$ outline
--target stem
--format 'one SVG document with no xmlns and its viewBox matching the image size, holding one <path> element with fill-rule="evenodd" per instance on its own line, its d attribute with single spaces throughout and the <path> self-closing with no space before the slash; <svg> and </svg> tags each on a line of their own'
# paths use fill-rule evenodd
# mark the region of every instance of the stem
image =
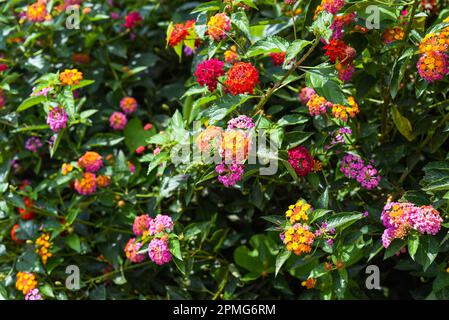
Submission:
<svg viewBox="0 0 449 320">
<path fill-rule="evenodd" d="M 276 90 L 280 89 L 279 88 L 288 77 L 303 63 L 314 50 L 317 46 L 319 42 L 319 39 L 317 38 L 309 49 L 300 60 L 297 61 L 288 72 L 286 72 L 284 76 L 272 87 L 268 90 L 266 94 L 261 98 L 260 102 L 256 105 L 255 111 L 254 115 L 260 112 L 264 106 L 269 100 Z"/>
</svg>

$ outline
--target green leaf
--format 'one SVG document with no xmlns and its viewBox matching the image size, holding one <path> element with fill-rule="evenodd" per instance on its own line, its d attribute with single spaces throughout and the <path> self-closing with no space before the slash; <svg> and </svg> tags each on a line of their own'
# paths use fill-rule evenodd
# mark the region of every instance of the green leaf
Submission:
<svg viewBox="0 0 449 320">
<path fill-rule="evenodd" d="M 81 251 L 81 245 L 80 240 L 77 234 L 73 233 L 67 236 L 65 240 L 66 245 L 78 253 L 82 252 Z"/>
<path fill-rule="evenodd" d="M 411 234 L 408 238 L 408 251 L 410 256 L 414 261 L 415 259 L 415 255 L 419 246 L 419 236 L 416 234 Z"/>
<path fill-rule="evenodd" d="M 400 239 L 394 239 L 390 244 L 386 250 L 384 256 L 384 260 L 394 255 L 399 252 L 404 246 L 405 248 L 406 243 L 404 240 Z"/>
<path fill-rule="evenodd" d="M 401 56 L 401 58 L 396 61 L 393 67 L 391 76 L 390 85 L 390 93 L 393 100 L 396 96 L 402 80 L 404 76 L 407 66 L 411 58 L 412 57 L 407 57 L 404 61 Z"/>
<path fill-rule="evenodd" d="M 34 96 L 28 98 L 21 103 L 17 109 L 17 112 L 21 112 L 38 104 L 46 100 L 46 97 L 42 96 Z"/>
<path fill-rule="evenodd" d="M 291 255 L 291 251 L 290 251 L 285 248 L 283 248 L 279 253 L 276 258 L 275 269 L 275 277 L 276 277 L 284 263 L 286 262 Z"/>
<path fill-rule="evenodd" d="M 265 55 L 269 53 L 276 52 L 286 52 L 289 47 L 289 42 L 284 39 L 280 37 L 276 36 L 272 36 L 258 41 L 247 50 L 246 57 L 249 58 L 255 56 L 261 55 Z"/>
<path fill-rule="evenodd" d="M 231 22 L 239 29 L 243 32 L 248 39 L 251 39 L 250 26 L 250 24 L 245 12 L 243 11 L 238 11 L 240 12 L 233 13 L 231 16 Z"/>
<path fill-rule="evenodd" d="M 180 244 L 179 240 L 175 238 L 171 239 L 170 240 L 170 251 L 174 256 L 180 260 L 183 260 L 181 251 Z"/>
<path fill-rule="evenodd" d="M 83 80 L 79 82 L 79 83 L 72 86 L 71 87 L 72 92 L 74 90 L 75 90 L 88 86 L 96 82 L 93 80 Z"/>
<path fill-rule="evenodd" d="M 297 39 L 290 44 L 286 52 L 285 60 L 284 63 L 284 67 L 288 65 L 292 59 L 293 59 L 307 46 L 312 44 L 312 42 L 300 39 Z"/>
<path fill-rule="evenodd" d="M 395 124 L 399 132 L 409 141 L 413 141 L 415 137 L 414 136 L 412 126 L 409 120 L 405 117 L 401 115 L 396 106 L 392 106 L 392 113 L 393 121 Z"/>
<path fill-rule="evenodd" d="M 132 118 L 127 124 L 124 129 L 125 143 L 129 150 L 132 154 L 138 147 L 147 145 L 146 141 L 155 134 L 155 129 L 153 128 L 150 130 L 144 130 L 143 126 L 139 118 Z"/>
<path fill-rule="evenodd" d="M 342 212 L 331 216 L 327 221 L 328 227 L 328 229 L 334 228 L 338 228 L 342 230 L 348 227 L 363 217 L 363 213 L 353 212 Z"/>
<path fill-rule="evenodd" d="M 421 236 L 419 245 L 415 255 L 415 261 L 422 266 L 425 272 L 433 262 L 437 256 L 439 248 L 439 244 L 435 237 L 431 235 L 425 235 Z"/>
</svg>

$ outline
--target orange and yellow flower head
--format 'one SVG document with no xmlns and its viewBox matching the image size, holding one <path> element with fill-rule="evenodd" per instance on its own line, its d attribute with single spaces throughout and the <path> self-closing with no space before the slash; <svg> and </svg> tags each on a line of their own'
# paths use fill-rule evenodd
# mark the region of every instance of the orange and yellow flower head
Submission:
<svg viewBox="0 0 449 320">
<path fill-rule="evenodd" d="M 66 69 L 66 70 L 62 72 L 59 76 L 62 85 L 66 85 L 71 86 L 77 84 L 82 80 L 83 80 L 83 74 L 76 69 Z"/>
</svg>

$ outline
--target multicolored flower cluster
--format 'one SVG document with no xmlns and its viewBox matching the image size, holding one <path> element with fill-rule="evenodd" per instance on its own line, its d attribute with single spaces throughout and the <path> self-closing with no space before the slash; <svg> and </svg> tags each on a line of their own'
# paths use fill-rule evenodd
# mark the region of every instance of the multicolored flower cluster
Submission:
<svg viewBox="0 0 449 320">
<path fill-rule="evenodd" d="M 83 80 L 83 74 L 76 69 L 67 69 L 60 73 L 59 75 L 59 79 L 62 85 L 72 86 L 73 85 L 79 84 L 80 81 Z"/>
<path fill-rule="evenodd" d="M 113 112 L 110 117 L 109 120 L 110 127 L 115 130 L 119 131 L 124 129 L 127 123 L 127 119 L 125 114 L 121 112 Z"/>
<path fill-rule="evenodd" d="M 225 62 L 230 64 L 234 64 L 238 59 L 237 49 L 235 45 L 232 45 L 229 49 L 224 52 L 224 56 Z"/>
<path fill-rule="evenodd" d="M 135 263 L 142 262 L 145 258 L 145 252 L 147 251 L 150 258 L 153 262 L 159 265 L 165 264 L 171 261 L 172 257 L 168 242 L 169 235 L 173 230 L 174 224 L 170 216 L 158 214 L 154 219 L 147 214 L 135 217 L 133 225 L 133 231 L 137 238 L 131 238 L 128 242 L 125 248 L 126 257 L 131 261 Z M 146 250 L 142 247 L 149 241 L 148 247 Z"/>
<path fill-rule="evenodd" d="M 26 19 L 31 22 L 35 23 L 39 22 L 43 22 L 51 19 L 51 15 L 48 12 L 46 8 L 47 2 L 46 0 L 38 0 L 38 1 L 32 4 L 27 7 L 26 15 Z"/>
<path fill-rule="evenodd" d="M 301 146 L 298 146 L 288 150 L 288 157 L 289 157 L 288 161 L 289 163 L 298 175 L 298 176 L 303 177 L 307 176 L 314 168 L 314 160 L 309 151 L 305 147 Z"/>
<path fill-rule="evenodd" d="M 290 205 L 288 209 L 285 213 L 285 216 L 289 219 L 290 223 L 294 224 L 293 223 L 302 221 L 307 222 L 308 220 L 308 214 L 313 210 L 312 206 L 302 199 L 299 199 L 294 205 Z"/>
<path fill-rule="evenodd" d="M 359 113 L 359 109 L 358 105 L 353 97 L 348 97 L 347 101 L 347 105 L 334 104 L 328 101 L 323 97 L 317 94 L 312 88 L 305 87 L 301 89 L 298 97 L 301 103 L 305 105 L 309 108 L 309 112 L 311 116 L 315 116 L 322 115 L 326 113 L 328 109 L 330 109 L 334 118 L 340 119 L 346 122 L 349 118 L 353 118 Z"/>
<path fill-rule="evenodd" d="M 85 171 L 94 173 L 98 171 L 103 165 L 103 159 L 101 155 L 100 156 L 97 152 L 91 151 L 87 151 L 83 156 L 79 158 L 78 162 L 78 166 L 83 169 L 85 169 Z"/>
<path fill-rule="evenodd" d="M 353 61 L 356 56 L 356 50 L 348 45 L 343 40 L 339 39 L 331 39 L 324 47 L 325 51 L 325 55 L 328 56 L 331 62 L 336 64 L 336 68 L 340 79 L 341 80 L 346 82 L 350 80 L 355 70 L 354 66 Z"/>
<path fill-rule="evenodd" d="M 36 277 L 33 273 L 23 272 L 21 271 L 17 273 L 16 277 L 16 281 L 15 285 L 16 289 L 20 291 L 25 295 L 32 290 L 36 288 L 38 283 L 37 282 Z"/>
<path fill-rule="evenodd" d="M 341 160 L 341 164 L 340 171 L 344 173 L 346 177 L 353 179 L 360 183 L 363 187 L 369 190 L 373 189 L 377 187 L 381 179 L 381 177 L 378 172 L 371 163 L 372 163 L 372 159 L 368 165 L 365 165 L 364 161 L 358 156 L 350 154 L 346 154 Z"/>
<path fill-rule="evenodd" d="M 52 257 L 54 255 L 50 252 L 52 245 L 50 241 L 50 234 L 48 233 L 44 233 L 37 239 L 35 243 L 36 247 L 36 253 L 38 253 L 41 258 L 43 265 L 46 265 L 48 258 Z"/>
<path fill-rule="evenodd" d="M 194 35 L 195 20 L 189 20 L 184 23 L 182 23 L 176 24 L 170 27 L 169 28 L 167 32 L 167 40 L 168 44 L 170 47 L 174 47 L 180 44 L 187 39 L 189 35 L 192 36 Z"/>
<path fill-rule="evenodd" d="M 138 104 L 136 99 L 132 97 L 126 96 L 120 100 L 120 107 L 122 110 L 126 115 L 130 115 L 136 112 L 137 108 L 138 108 Z"/>
<path fill-rule="evenodd" d="M 449 26 L 436 33 L 429 33 L 423 38 L 419 46 L 419 52 L 420 56 L 417 65 L 418 73 L 423 79 L 429 83 L 440 80 L 449 73 L 449 57 L 447 53 L 449 45 Z"/>
<path fill-rule="evenodd" d="M 384 43 L 389 44 L 395 41 L 398 41 L 403 39 L 404 37 L 404 29 L 400 26 L 395 26 L 392 28 L 387 28 L 384 32 L 382 36 Z"/>
<path fill-rule="evenodd" d="M 76 178 L 74 185 L 74 186 L 77 192 L 81 195 L 90 195 L 96 192 L 97 189 L 96 176 L 94 173 L 88 172 L 84 172 L 81 179 Z"/>
<path fill-rule="evenodd" d="M 425 234 L 436 235 L 441 228 L 442 219 L 439 212 L 431 206 L 423 206 L 419 207 L 411 203 L 388 202 L 384 207 L 381 216 L 382 222 L 386 228 L 382 236 L 382 243 L 385 248 L 388 248 L 391 242 L 396 238 L 403 239 L 412 231 L 414 230 L 421 234 Z"/>
<path fill-rule="evenodd" d="M 222 39 L 226 38 L 226 34 L 231 28 L 231 19 L 225 14 L 227 13 L 218 13 L 213 16 L 210 19 L 207 24 L 207 28 L 208 26 L 207 32 L 211 39 L 218 41 L 222 40 Z"/>
<path fill-rule="evenodd" d="M 198 83 L 202 86 L 207 86 L 208 90 L 212 92 L 212 91 L 216 90 L 218 82 L 218 78 L 225 74 L 224 67 L 224 62 L 217 59 L 210 59 L 202 62 L 197 65 L 197 69 L 194 75 L 196 78 Z"/>
<path fill-rule="evenodd" d="M 313 243 L 315 238 L 314 233 L 310 231 L 310 226 L 303 224 L 297 223 L 292 226 L 287 228 L 287 230 L 283 233 L 282 238 L 283 238 L 283 242 L 286 246 L 287 250 L 292 251 L 297 255 L 301 255 L 302 254 L 311 252 Z"/>
<path fill-rule="evenodd" d="M 47 118 L 47 122 L 49 125 L 51 130 L 55 132 L 58 132 L 63 129 L 67 127 L 68 116 L 64 108 L 60 106 L 56 106 L 58 107 L 51 107 L 48 114 Z"/>
</svg>

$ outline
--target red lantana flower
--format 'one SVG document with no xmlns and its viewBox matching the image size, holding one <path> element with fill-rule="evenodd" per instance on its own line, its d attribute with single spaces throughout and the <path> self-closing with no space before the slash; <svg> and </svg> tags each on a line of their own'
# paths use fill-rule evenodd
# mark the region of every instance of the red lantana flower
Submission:
<svg viewBox="0 0 449 320">
<path fill-rule="evenodd" d="M 226 78 L 225 84 L 230 93 L 234 95 L 248 93 L 252 94 L 255 87 L 259 81 L 259 75 L 257 70 L 251 63 L 239 62 L 231 67 L 227 75 L 227 80 Z"/>
<path fill-rule="evenodd" d="M 307 149 L 301 146 L 296 146 L 298 147 L 293 148 L 288 151 L 288 155 L 289 157 L 288 161 L 293 168 L 300 177 L 303 177 L 309 174 L 313 170 L 314 166 L 314 160 Z"/>
<path fill-rule="evenodd" d="M 169 36 L 169 38 L 168 42 L 169 46 L 174 47 L 186 39 L 189 33 L 189 30 L 194 26 L 195 22 L 195 20 L 189 20 L 185 23 L 175 24 L 171 33 Z"/>
</svg>

